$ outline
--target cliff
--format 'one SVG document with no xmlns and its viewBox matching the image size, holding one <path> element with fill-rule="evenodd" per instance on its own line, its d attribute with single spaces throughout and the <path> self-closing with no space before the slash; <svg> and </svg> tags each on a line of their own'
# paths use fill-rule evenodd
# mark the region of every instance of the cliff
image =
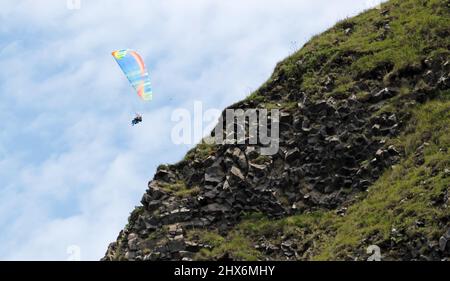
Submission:
<svg viewBox="0 0 450 281">
<path fill-rule="evenodd" d="M 129 222 L 106 252 L 104 260 L 364 260 L 373 255 L 367 248 L 379 248 L 383 260 L 450 260 L 450 156 L 449 44 L 450 18 L 449 0 L 392 0 L 381 7 L 340 22 L 322 34 L 314 37 L 299 51 L 278 64 L 269 80 L 246 99 L 229 107 L 233 109 L 279 109 L 279 151 L 273 155 L 262 155 L 262 145 L 240 144 L 199 144 L 187 154 L 183 160 L 173 165 L 161 165 L 150 182 L 139 206 L 130 215 Z"/>
</svg>

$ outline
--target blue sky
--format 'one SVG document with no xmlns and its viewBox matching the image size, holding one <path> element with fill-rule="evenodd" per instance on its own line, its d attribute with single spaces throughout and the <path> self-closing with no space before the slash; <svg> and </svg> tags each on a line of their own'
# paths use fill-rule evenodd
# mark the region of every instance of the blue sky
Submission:
<svg viewBox="0 0 450 281">
<path fill-rule="evenodd" d="M 163 1 L 133 0 L 82 0 L 81 10 L 67 10 L 66 0 L 21 0 L 2 2 L 0 13 L 0 205 L 0 260 L 64 260 L 68 258 L 67 248 L 71 245 L 79 246 L 82 260 L 98 260 L 125 225 L 128 215 L 140 199 L 158 164 L 177 162 L 191 146 L 172 144 L 170 137 L 172 127 L 171 114 L 177 107 L 192 111 L 194 101 L 202 101 L 204 108 L 222 108 L 244 98 L 269 77 L 276 63 L 298 48 L 312 36 L 332 26 L 336 21 L 374 6 L 379 1 L 347 0 L 226 0 L 167 0 Z M 142 55 L 150 71 L 154 93 L 154 101 L 141 104 L 111 55 L 112 50 L 134 48 Z M 144 122 L 135 128 L 129 124 L 136 110 L 144 113 Z"/>
</svg>

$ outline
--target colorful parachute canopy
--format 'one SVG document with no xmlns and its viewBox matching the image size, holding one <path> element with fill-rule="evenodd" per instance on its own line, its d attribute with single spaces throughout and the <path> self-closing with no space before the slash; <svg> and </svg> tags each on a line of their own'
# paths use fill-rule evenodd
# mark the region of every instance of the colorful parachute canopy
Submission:
<svg viewBox="0 0 450 281">
<path fill-rule="evenodd" d="M 127 77 L 129 81 L 136 90 L 138 94 L 143 100 L 147 101 L 152 99 L 152 90 L 150 81 L 149 74 L 140 55 L 136 51 L 125 49 L 127 50 L 120 50 L 112 52 L 112 54 L 124 73 Z"/>
</svg>

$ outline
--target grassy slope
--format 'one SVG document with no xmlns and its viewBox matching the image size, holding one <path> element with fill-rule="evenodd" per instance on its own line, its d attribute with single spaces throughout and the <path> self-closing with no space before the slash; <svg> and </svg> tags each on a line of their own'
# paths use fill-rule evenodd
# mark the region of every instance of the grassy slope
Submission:
<svg viewBox="0 0 450 281">
<path fill-rule="evenodd" d="M 271 78 L 258 90 L 252 94 L 249 98 L 263 101 L 264 97 L 260 95 L 261 89 L 265 87 L 277 77 L 284 75 L 295 78 L 301 81 L 299 87 L 311 97 L 323 98 L 324 95 L 339 98 L 346 98 L 357 80 L 369 80 L 366 76 L 373 72 L 383 68 L 390 73 L 384 77 L 387 84 L 390 77 L 395 76 L 399 71 L 419 65 L 427 56 L 448 55 L 448 30 L 450 23 L 448 8 L 445 0 L 396 0 L 382 6 L 390 10 L 388 16 L 381 15 L 380 10 L 374 9 L 365 12 L 354 18 L 343 20 L 327 31 L 314 37 L 299 51 L 278 64 Z M 329 75 L 334 76 L 333 90 L 325 94 L 322 86 L 324 78 Z M 381 27 L 387 19 L 390 19 L 388 33 Z M 348 27 L 352 28 L 349 35 L 345 31 Z M 406 89 L 408 85 L 404 85 Z"/>
<path fill-rule="evenodd" d="M 264 103 L 266 98 L 259 92 L 280 75 L 299 78 L 300 88 L 311 96 L 319 98 L 327 97 L 346 98 L 351 94 L 356 81 L 364 80 L 370 85 L 371 76 L 382 73 L 382 84 L 400 88 L 400 94 L 380 110 L 407 112 L 412 116 L 409 123 L 400 137 L 386 141 L 401 149 L 404 156 L 399 164 L 387 170 L 379 180 L 365 193 L 358 196 L 343 217 L 332 211 L 327 211 L 298 215 L 275 221 L 271 221 L 261 215 L 255 214 L 249 216 L 224 238 L 215 232 L 193 231 L 189 234 L 214 246 L 213 250 L 202 250 L 196 258 L 211 259 L 219 257 L 226 253 L 235 259 L 252 260 L 263 258 L 262 253 L 254 249 L 255 242 L 263 237 L 273 244 L 280 244 L 282 237 L 295 240 L 299 251 L 298 259 L 328 260 L 333 259 L 352 259 L 363 256 L 368 245 L 376 244 L 380 246 L 385 257 L 395 259 L 404 242 L 418 236 L 423 241 L 434 242 L 438 240 L 444 226 L 450 222 L 450 210 L 445 203 L 438 203 L 450 186 L 449 164 L 450 131 L 450 104 L 448 91 L 436 93 L 437 98 L 425 104 L 406 107 L 403 98 L 421 86 L 426 87 L 425 81 L 410 81 L 395 78 L 403 71 L 417 67 L 425 58 L 448 58 L 448 29 L 450 25 L 446 1 L 430 0 L 389 1 L 384 7 L 390 8 L 390 31 L 386 34 L 383 28 L 375 28 L 386 19 L 378 10 L 370 10 L 355 18 L 343 21 L 323 34 L 315 37 L 301 50 L 278 65 L 271 79 L 248 99 Z M 324 90 L 321 86 L 325 75 L 332 75 L 334 82 L 332 90 Z M 424 162 L 416 162 L 422 145 Z M 346 27 L 352 27 L 351 35 L 345 34 Z M 428 244 L 424 242 L 422 251 L 427 251 Z M 363 97 L 368 93 L 358 92 L 358 97 Z"/>
</svg>

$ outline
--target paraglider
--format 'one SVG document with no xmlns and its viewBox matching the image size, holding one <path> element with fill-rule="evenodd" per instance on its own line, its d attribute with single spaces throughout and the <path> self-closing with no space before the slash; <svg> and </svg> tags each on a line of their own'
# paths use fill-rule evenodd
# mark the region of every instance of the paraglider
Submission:
<svg viewBox="0 0 450 281">
<path fill-rule="evenodd" d="M 142 116 L 140 114 L 136 114 L 136 116 L 132 121 L 132 126 L 136 125 L 141 122 L 143 121 Z"/>
<path fill-rule="evenodd" d="M 126 49 L 112 52 L 112 54 L 132 86 L 133 86 L 141 100 L 148 101 L 152 99 L 152 90 L 150 81 L 149 74 L 141 57 L 136 51 Z M 141 122 L 142 122 L 142 116 L 138 114 L 133 120 L 132 123 L 133 126 Z"/>
</svg>

